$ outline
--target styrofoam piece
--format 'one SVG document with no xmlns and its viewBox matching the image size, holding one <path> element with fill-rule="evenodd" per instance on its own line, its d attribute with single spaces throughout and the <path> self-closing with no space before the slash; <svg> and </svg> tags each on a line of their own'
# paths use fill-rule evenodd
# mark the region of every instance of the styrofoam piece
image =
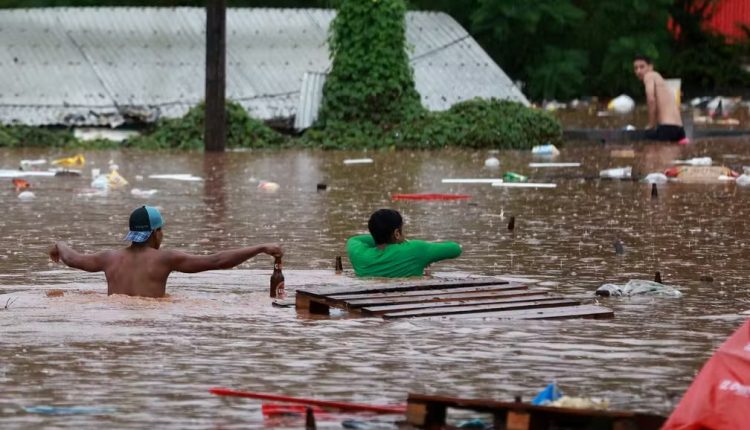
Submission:
<svg viewBox="0 0 750 430">
<path fill-rule="evenodd" d="M 0 169 L 0 178 L 10 178 L 28 176 L 46 177 L 50 177 L 55 176 L 55 171 L 24 171 L 12 169 Z"/>
<path fill-rule="evenodd" d="M 191 174 L 153 174 L 148 177 L 152 179 L 165 179 L 169 180 L 188 181 L 200 181 L 204 180 L 200 177 L 194 176 Z"/>
<path fill-rule="evenodd" d="M 32 200 L 36 198 L 35 194 L 31 191 L 24 191 L 20 193 L 19 192 L 18 197 L 19 199 L 25 201 Z"/>
<path fill-rule="evenodd" d="M 560 163 L 552 162 L 533 162 L 529 163 L 529 167 L 536 168 L 543 168 L 550 167 L 548 168 L 567 167 L 580 167 L 582 163 L 578 162 L 558 162 Z"/>
<path fill-rule="evenodd" d="M 491 184 L 494 187 L 506 187 L 527 188 L 556 188 L 558 184 L 554 183 L 534 183 L 512 182 L 496 182 Z"/>
<path fill-rule="evenodd" d="M 443 178 L 442 183 L 467 184 L 491 184 L 499 182 L 503 182 L 503 178 Z"/>
<path fill-rule="evenodd" d="M 361 158 L 359 159 L 346 159 L 342 162 L 346 165 L 357 164 L 368 164 L 373 163 L 373 159 L 369 158 Z"/>
</svg>

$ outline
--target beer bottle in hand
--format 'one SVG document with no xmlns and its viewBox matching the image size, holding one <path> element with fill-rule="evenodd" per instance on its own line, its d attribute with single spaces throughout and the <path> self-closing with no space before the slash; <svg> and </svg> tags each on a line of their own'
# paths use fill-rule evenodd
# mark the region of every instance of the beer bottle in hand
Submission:
<svg viewBox="0 0 750 430">
<path fill-rule="evenodd" d="M 284 287 L 284 277 L 282 273 L 282 262 L 280 257 L 275 257 L 274 264 L 274 268 L 273 273 L 270 279 L 270 297 L 273 298 L 279 297 L 280 298 L 284 298 L 285 294 Z"/>
</svg>

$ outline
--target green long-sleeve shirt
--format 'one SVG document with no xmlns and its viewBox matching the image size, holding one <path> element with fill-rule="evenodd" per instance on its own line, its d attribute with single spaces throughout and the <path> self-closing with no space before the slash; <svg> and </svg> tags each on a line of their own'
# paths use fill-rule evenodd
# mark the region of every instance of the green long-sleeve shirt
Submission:
<svg viewBox="0 0 750 430">
<path fill-rule="evenodd" d="M 399 277 L 422 276 L 426 267 L 434 262 L 446 259 L 458 257 L 462 251 L 460 245 L 454 242 L 428 242 L 420 240 L 411 240 L 396 244 L 388 244 L 382 250 L 377 247 L 373 238 L 370 234 L 351 237 L 347 242 L 347 253 L 356 275 L 360 277 Z"/>
</svg>

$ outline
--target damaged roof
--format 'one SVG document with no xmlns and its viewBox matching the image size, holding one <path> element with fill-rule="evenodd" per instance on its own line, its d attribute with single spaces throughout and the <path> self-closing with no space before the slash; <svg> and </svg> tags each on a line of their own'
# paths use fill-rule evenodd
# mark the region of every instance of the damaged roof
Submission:
<svg viewBox="0 0 750 430">
<path fill-rule="evenodd" d="M 205 48 L 205 8 L 49 8 L 0 11 L 0 123 L 34 125 L 103 125 L 115 127 L 127 122 L 152 122 L 164 117 L 179 117 L 204 98 Z M 326 74 L 330 65 L 327 43 L 328 28 L 336 11 L 319 9 L 264 9 L 230 8 L 227 12 L 226 97 L 241 104 L 255 117 L 266 120 L 292 118 L 298 112 L 304 74 Z M 407 41 L 417 89 L 425 106 L 431 110 L 444 110 L 458 102 L 476 97 L 508 99 L 528 104 L 527 100 L 509 78 L 456 21 L 446 14 L 430 12 L 408 12 L 407 17 Z"/>
</svg>

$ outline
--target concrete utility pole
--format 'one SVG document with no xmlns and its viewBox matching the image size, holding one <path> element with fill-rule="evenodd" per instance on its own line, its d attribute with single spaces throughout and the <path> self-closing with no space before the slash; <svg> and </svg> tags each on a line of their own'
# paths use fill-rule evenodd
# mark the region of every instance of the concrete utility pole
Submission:
<svg viewBox="0 0 750 430">
<path fill-rule="evenodd" d="M 226 0 L 208 0 L 207 6 L 206 41 L 206 49 L 205 120 L 204 143 L 206 151 L 224 151 L 226 144 L 226 122 L 225 89 L 226 7 Z"/>
</svg>

